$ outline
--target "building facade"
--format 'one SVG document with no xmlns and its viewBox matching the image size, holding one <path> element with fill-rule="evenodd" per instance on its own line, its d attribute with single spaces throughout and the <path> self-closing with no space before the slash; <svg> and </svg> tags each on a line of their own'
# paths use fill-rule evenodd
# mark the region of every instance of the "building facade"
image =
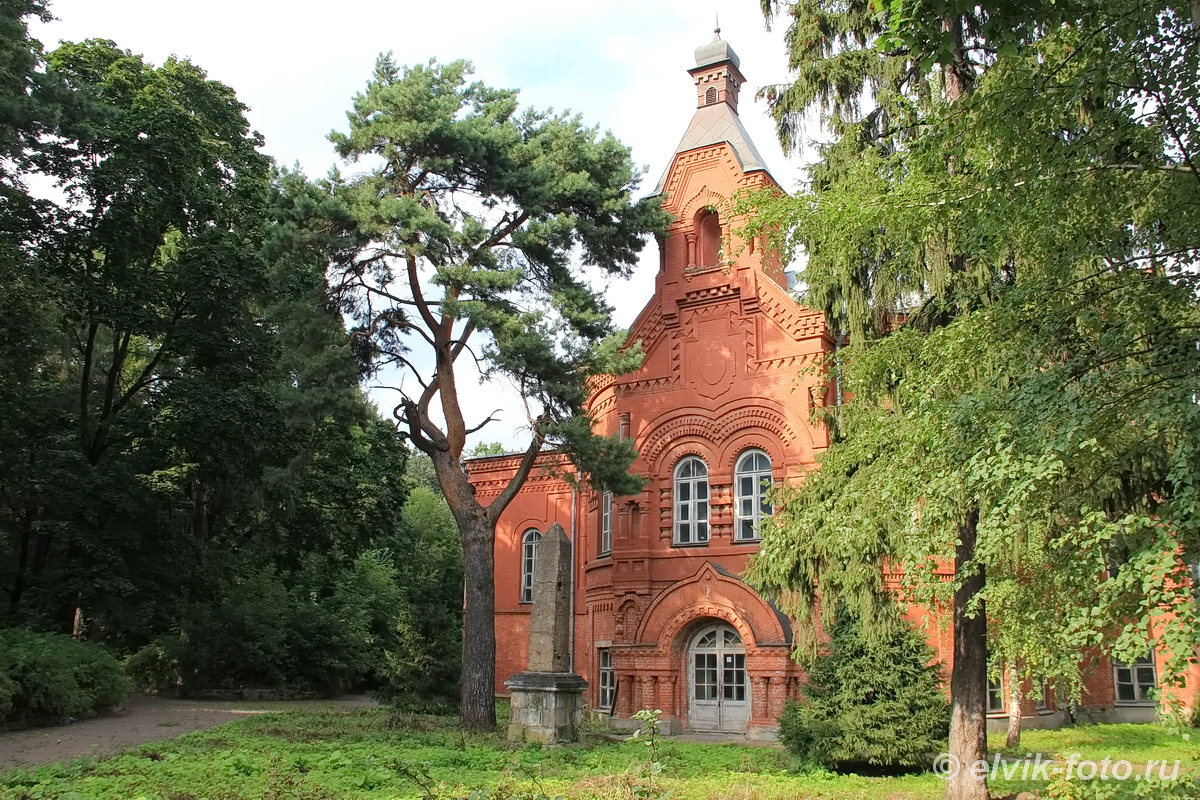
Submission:
<svg viewBox="0 0 1200 800">
<path fill-rule="evenodd" d="M 838 401 L 814 367 L 838 347 L 821 314 L 796 304 L 778 260 L 757 241 L 742 239 L 731 201 L 745 190 L 779 189 L 738 117 L 739 92 L 744 82 L 736 53 L 720 37 L 696 50 L 696 112 L 656 190 L 674 220 L 661 243 L 654 295 L 632 325 L 631 340 L 641 342 L 645 357 L 640 370 L 597 383 L 588 403 L 599 432 L 632 440 L 638 455 L 631 470 L 647 479 L 643 492 L 618 498 L 568 481 L 575 468 L 560 455 L 546 453 L 499 522 L 496 547 L 497 686 L 525 666 L 534 559 L 540 535 L 556 520 L 567 530 L 575 550 L 574 669 L 589 681 L 588 704 L 622 719 L 643 708 L 661 708 L 667 730 L 768 734 L 774 730 L 786 699 L 795 695 L 804 675 L 790 657 L 792 633 L 789 621 L 738 577 L 757 548 L 756 522 L 771 510 L 764 497 L 764 487 L 800 477 L 828 445 L 827 432 L 809 421 L 813 406 Z M 1140 714 L 1148 707 L 1144 684 L 1154 676 L 1151 666 L 1098 664 L 1085 699 L 1119 719 L 1123 697 Z M 498 493 L 518 466 L 519 455 L 472 459 L 466 465 L 481 502 Z M 1028 700 L 1024 711 L 1032 724 L 1054 724 L 1066 717 L 1050 690 L 1042 701 Z M 944 625 L 926 631 L 947 671 L 952 650 Z M 999 720 L 1006 712 L 1004 693 L 996 691 L 988 710 Z"/>
</svg>

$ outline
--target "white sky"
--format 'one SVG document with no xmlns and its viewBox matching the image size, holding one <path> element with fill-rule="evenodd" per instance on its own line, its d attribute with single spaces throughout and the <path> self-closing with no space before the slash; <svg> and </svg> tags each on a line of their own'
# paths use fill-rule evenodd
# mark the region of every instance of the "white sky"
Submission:
<svg viewBox="0 0 1200 800">
<path fill-rule="evenodd" d="M 230 85 L 249 108 L 249 121 L 266 139 L 265 151 L 284 165 L 299 163 L 310 176 L 322 176 L 337 160 L 325 136 L 333 129 L 343 129 L 352 96 L 366 85 L 378 53 L 391 50 L 400 65 L 467 58 L 475 64 L 477 78 L 493 86 L 520 89 L 522 104 L 581 112 L 586 123 L 610 130 L 631 149 L 636 162 L 647 166 L 642 191 L 651 192 L 696 108 L 694 89 L 686 70 L 694 64 L 693 49 L 711 40 L 714 12 L 719 12 L 722 35 L 739 54 L 747 85 L 742 89 L 741 116 L 776 180 L 786 189 L 793 190 L 801 176 L 802 162 L 782 155 L 763 103 L 752 100 L 760 86 L 787 81 L 782 22 L 768 33 L 755 0 L 705 4 L 687 0 L 609 0 L 599 3 L 546 0 L 432 2 L 344 0 L 331 6 L 272 0 L 208 0 L 202 3 L 173 0 L 52 0 L 50 9 L 58 20 L 32 29 L 49 50 L 60 41 L 105 37 L 159 65 L 169 54 L 190 58 L 213 78 Z M 479 432 L 477 441 L 499 441 L 512 449 L 523 447 L 523 413 L 512 391 L 490 386 L 469 396 L 468 424 L 503 405 L 503 419 Z M 615 283 L 608 292 L 619 325 L 629 326 L 652 292 L 657 259 L 652 247 L 632 281 Z M 375 393 L 384 413 L 395 403 L 394 393 Z"/>
</svg>

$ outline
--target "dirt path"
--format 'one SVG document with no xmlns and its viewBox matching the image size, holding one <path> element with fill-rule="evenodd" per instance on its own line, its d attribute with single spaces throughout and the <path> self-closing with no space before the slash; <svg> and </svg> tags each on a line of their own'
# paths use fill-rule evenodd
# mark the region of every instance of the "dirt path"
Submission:
<svg viewBox="0 0 1200 800">
<path fill-rule="evenodd" d="M 252 702 L 188 700 L 136 695 L 123 711 L 67 725 L 0 733 L 0 770 L 63 761 L 82 756 L 105 755 L 143 743 L 176 737 L 191 731 L 210 728 L 248 715 L 286 709 L 373 706 L 375 702 L 366 696 L 348 696 L 334 700 L 316 701 L 272 701 Z"/>
</svg>

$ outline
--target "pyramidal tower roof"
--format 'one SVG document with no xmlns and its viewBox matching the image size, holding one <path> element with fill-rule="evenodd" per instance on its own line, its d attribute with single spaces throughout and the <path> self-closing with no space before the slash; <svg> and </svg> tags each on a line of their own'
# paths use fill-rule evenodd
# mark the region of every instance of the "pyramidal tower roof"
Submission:
<svg viewBox="0 0 1200 800">
<path fill-rule="evenodd" d="M 688 70 L 697 87 L 697 109 L 673 156 L 689 151 L 725 142 L 731 146 L 744 172 L 767 171 L 766 163 L 752 141 L 739 117 L 737 108 L 739 90 L 745 80 L 740 71 L 740 60 L 733 48 L 720 37 L 720 28 L 716 27 L 712 41 L 695 49 L 696 66 Z M 671 167 L 670 163 L 657 183 L 655 194 L 661 194 Z"/>
</svg>

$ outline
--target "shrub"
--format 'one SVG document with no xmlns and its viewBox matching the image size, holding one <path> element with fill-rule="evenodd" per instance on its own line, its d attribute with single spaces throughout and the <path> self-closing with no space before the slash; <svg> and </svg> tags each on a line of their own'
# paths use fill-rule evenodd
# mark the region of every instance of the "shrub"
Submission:
<svg viewBox="0 0 1200 800">
<path fill-rule="evenodd" d="M 15 681 L 10 678 L 5 670 L 3 663 L 0 663 L 0 720 L 6 719 L 14 704 L 14 699 L 18 692 L 19 688 Z"/>
<path fill-rule="evenodd" d="M 316 555 L 291 572 L 231 559 L 210 600 L 191 604 L 180 634 L 158 637 L 129 658 L 128 667 L 140 687 L 159 689 L 180 688 L 184 691 L 255 689 L 314 691 L 332 696 L 370 680 L 383 681 L 391 665 L 392 654 L 402 651 L 402 636 L 410 610 L 388 552 L 367 551 L 348 563 Z"/>
<path fill-rule="evenodd" d="M 184 649 L 178 634 L 157 637 L 125 660 L 125 667 L 138 689 L 160 691 L 178 687 L 181 683 L 181 660 Z"/>
<path fill-rule="evenodd" d="M 6 718 L 21 719 L 44 715 L 83 716 L 111 708 L 127 700 L 132 690 L 132 683 L 115 657 L 104 647 L 96 643 L 76 640 L 64 634 L 40 633 L 22 629 L 0 630 L 0 709 Z"/>
<path fill-rule="evenodd" d="M 929 664 L 934 655 L 919 635 L 906 624 L 898 621 L 893 636 L 869 637 L 857 621 L 842 616 L 832 628 L 828 652 L 813 663 L 802 701 L 789 701 L 780 721 L 780 737 L 784 745 L 806 762 L 845 769 L 863 765 L 888 768 L 912 768 L 926 765 L 934 754 L 944 750 L 949 726 L 949 707 L 942 688 L 938 666 Z"/>
</svg>

